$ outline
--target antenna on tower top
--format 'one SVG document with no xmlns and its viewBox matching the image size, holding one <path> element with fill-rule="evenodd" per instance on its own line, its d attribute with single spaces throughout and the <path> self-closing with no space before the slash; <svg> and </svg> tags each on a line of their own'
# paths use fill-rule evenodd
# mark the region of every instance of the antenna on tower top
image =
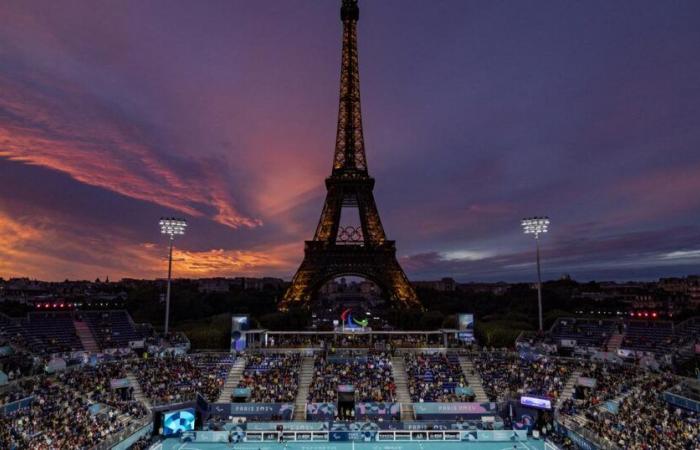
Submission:
<svg viewBox="0 0 700 450">
<path fill-rule="evenodd" d="M 350 20 L 357 21 L 359 18 L 359 8 L 356 0 L 343 0 L 341 10 L 341 21 Z"/>
</svg>

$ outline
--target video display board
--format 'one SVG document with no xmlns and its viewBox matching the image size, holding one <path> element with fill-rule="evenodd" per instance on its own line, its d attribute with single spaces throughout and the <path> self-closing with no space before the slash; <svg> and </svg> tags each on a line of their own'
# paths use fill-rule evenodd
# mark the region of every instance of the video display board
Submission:
<svg viewBox="0 0 700 450">
<path fill-rule="evenodd" d="M 193 431 L 195 427 L 195 412 L 193 408 L 185 409 L 167 412 L 163 413 L 163 435 L 168 436 L 178 434 L 187 431 Z"/>
<path fill-rule="evenodd" d="M 520 401 L 522 405 L 538 409 L 550 410 L 552 409 L 551 400 L 537 397 L 525 396 L 521 396 L 521 401 Z"/>
<path fill-rule="evenodd" d="M 459 339 L 466 342 L 470 342 L 474 341 L 474 315 L 472 314 L 463 313 L 458 315 Z"/>
<path fill-rule="evenodd" d="M 231 338 L 231 352 L 244 351 L 247 346 L 247 331 L 250 330 L 250 321 L 248 315 L 232 315 Z"/>
</svg>

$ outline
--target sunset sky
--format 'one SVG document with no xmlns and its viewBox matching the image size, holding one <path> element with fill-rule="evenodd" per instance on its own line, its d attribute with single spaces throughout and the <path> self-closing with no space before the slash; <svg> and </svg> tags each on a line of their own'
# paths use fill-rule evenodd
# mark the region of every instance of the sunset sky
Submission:
<svg viewBox="0 0 700 450">
<path fill-rule="evenodd" d="M 388 237 L 396 240 L 400 261 L 411 279 L 434 279 L 449 275 L 461 281 L 528 280 L 534 276 L 534 241 L 520 232 L 522 216 L 550 215 L 552 231 L 543 238 L 543 274 L 548 279 L 567 273 L 578 279 L 644 279 L 700 272 L 700 1 L 584 1 L 360 0 L 359 45 L 364 132 L 370 174 L 376 178 L 375 196 Z M 289 279 L 301 260 L 304 240 L 312 237 L 326 192 L 322 181 L 330 174 L 336 126 L 341 42 L 338 0 L 178 1 L 57 1 L 9 0 L 0 5 L 0 277 L 25 276 L 47 280 L 165 276 L 167 248 L 156 223 L 161 216 L 183 216 L 189 221 L 188 235 L 177 241 L 175 276 L 278 276 Z"/>
</svg>

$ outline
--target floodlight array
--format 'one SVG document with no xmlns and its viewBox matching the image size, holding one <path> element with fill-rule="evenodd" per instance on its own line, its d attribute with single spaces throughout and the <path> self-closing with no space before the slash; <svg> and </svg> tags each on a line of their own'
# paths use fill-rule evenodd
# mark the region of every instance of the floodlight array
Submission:
<svg viewBox="0 0 700 450">
<path fill-rule="evenodd" d="M 524 218 L 521 222 L 522 227 L 525 234 L 534 234 L 536 238 L 538 234 L 547 233 L 550 221 L 548 217 L 533 217 L 531 218 Z"/>
<path fill-rule="evenodd" d="M 166 234 L 172 237 L 179 235 L 184 235 L 187 224 L 184 219 L 172 218 L 161 218 L 159 222 L 162 234 Z"/>
</svg>

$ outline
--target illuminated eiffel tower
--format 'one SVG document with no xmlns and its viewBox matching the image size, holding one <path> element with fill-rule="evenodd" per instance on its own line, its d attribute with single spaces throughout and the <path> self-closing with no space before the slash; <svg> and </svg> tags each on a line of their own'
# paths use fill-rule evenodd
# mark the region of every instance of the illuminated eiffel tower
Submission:
<svg viewBox="0 0 700 450">
<path fill-rule="evenodd" d="M 396 258 L 395 241 L 387 240 L 373 195 L 374 179 L 368 175 L 363 136 L 360 97 L 357 42 L 357 23 L 360 15 L 357 0 L 342 0 L 341 19 L 343 26 L 343 40 L 338 121 L 332 173 L 326 180 L 327 196 L 313 240 L 305 242 L 305 253 L 304 258 L 279 306 L 283 310 L 294 305 L 308 306 L 313 300 L 320 287 L 328 281 L 343 275 L 355 275 L 364 277 L 376 283 L 384 295 L 395 304 L 404 307 L 421 307 L 417 296 Z M 359 219 L 359 225 L 341 224 L 341 212 L 345 209 L 356 209 Z"/>
</svg>

